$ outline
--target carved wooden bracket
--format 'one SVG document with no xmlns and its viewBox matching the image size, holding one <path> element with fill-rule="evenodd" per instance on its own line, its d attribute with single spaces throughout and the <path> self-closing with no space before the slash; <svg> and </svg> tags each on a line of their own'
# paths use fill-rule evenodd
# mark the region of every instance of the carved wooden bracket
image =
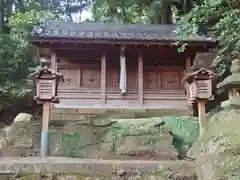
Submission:
<svg viewBox="0 0 240 180">
<path fill-rule="evenodd" d="M 71 81 L 72 78 L 70 77 L 66 77 L 65 81 L 66 80 L 67 81 Z"/>
<path fill-rule="evenodd" d="M 169 83 L 174 83 L 174 80 L 170 81 L 167 82 Z"/>
<path fill-rule="evenodd" d="M 93 76 L 92 78 L 87 79 L 92 82 L 96 80 Z"/>
</svg>

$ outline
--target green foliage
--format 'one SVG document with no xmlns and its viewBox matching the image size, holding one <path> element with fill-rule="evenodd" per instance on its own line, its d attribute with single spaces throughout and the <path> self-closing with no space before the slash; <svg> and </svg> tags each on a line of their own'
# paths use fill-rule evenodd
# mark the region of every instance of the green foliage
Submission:
<svg viewBox="0 0 240 180">
<path fill-rule="evenodd" d="M 195 118 L 188 116 L 177 117 L 171 116 L 167 116 L 169 117 L 164 117 L 164 122 L 172 128 L 172 130 L 174 138 L 174 145 L 178 150 L 180 153 L 181 154 L 186 154 L 186 152 L 190 149 L 192 145 L 197 139 L 199 135 L 199 124 L 197 118 Z"/>
<path fill-rule="evenodd" d="M 12 101 L 16 98 L 23 97 L 31 91 L 31 83 L 28 82 L 27 77 L 31 71 L 35 69 L 38 65 L 37 56 L 37 49 L 28 43 L 28 36 L 34 25 L 38 24 L 41 20 L 48 19 L 54 19 L 59 18 L 72 19 L 72 13 L 80 11 L 88 6 L 90 2 L 89 0 L 68 0 L 67 2 L 62 0 L 55 0 L 51 1 L 47 0 L 26 0 L 16 1 L 8 0 L 10 1 L 1 0 L 0 11 L 0 116 L 2 109 L 11 107 Z"/>
<path fill-rule="evenodd" d="M 179 14 L 184 13 L 189 9 L 185 8 L 185 4 L 183 1 L 179 1 L 173 0 L 174 1 L 164 0 L 108 0 L 93 0 L 93 6 L 92 10 L 93 16 L 95 21 L 111 22 L 130 23 L 155 23 L 170 24 L 175 21 Z M 195 2 L 192 0 L 187 0 L 191 4 Z"/>
<path fill-rule="evenodd" d="M 0 35 L 0 48 L 1 46 L 0 57 L 1 57 L 0 62 L 1 67 L 0 70 L 0 98 L 1 100 L 0 105 L 2 108 L 10 105 L 12 99 L 21 96 L 25 96 L 31 90 L 31 86 L 27 79 L 27 77 L 32 69 L 37 66 L 37 52 L 36 48 L 30 45 L 27 40 L 28 34 L 31 30 L 33 26 L 38 23 L 41 18 L 51 18 L 55 16 L 49 12 L 44 12 L 46 11 L 39 12 L 35 10 L 29 10 L 31 11 L 13 13 L 11 17 L 7 20 L 9 21 L 8 26 L 10 29 L 9 33 Z"/>
<path fill-rule="evenodd" d="M 240 14 L 240 2 L 233 0 L 210 0 L 206 1 L 202 1 L 202 3 L 193 8 L 191 12 L 189 12 L 186 16 L 182 18 L 180 22 L 179 21 L 180 26 L 177 32 L 183 38 L 194 35 L 199 34 L 205 34 L 208 32 L 212 32 L 213 35 L 220 40 L 219 48 L 216 59 L 214 60 L 213 67 L 215 67 L 220 75 L 223 75 L 229 68 L 229 64 L 228 59 L 232 60 L 236 58 L 240 58 L 240 18 L 239 20 Z"/>
<path fill-rule="evenodd" d="M 79 133 L 73 132 L 75 133 L 69 134 L 62 134 L 62 146 L 61 151 L 62 149 L 62 154 L 63 154 L 68 157 L 77 157 L 76 154 L 76 152 L 80 150 L 79 147 L 79 143 L 81 139 L 81 137 Z"/>
</svg>

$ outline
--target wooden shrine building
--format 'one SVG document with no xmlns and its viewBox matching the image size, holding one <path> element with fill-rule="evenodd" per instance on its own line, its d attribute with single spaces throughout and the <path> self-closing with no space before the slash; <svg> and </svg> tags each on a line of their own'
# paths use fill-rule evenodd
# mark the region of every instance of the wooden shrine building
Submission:
<svg viewBox="0 0 240 180">
<path fill-rule="evenodd" d="M 55 105 L 56 108 L 117 108 L 174 109 L 187 110 L 189 107 L 185 88 L 181 81 L 191 66 L 197 52 L 207 52 L 211 49 L 216 47 L 217 41 L 213 39 L 198 36 L 190 38 L 185 41 L 180 41 L 179 44 L 187 44 L 185 51 L 180 53 L 177 51 L 178 45 L 174 43 L 179 40 L 174 33 L 175 25 L 148 25 L 134 24 L 130 25 L 114 24 L 92 23 L 77 23 L 48 20 L 36 27 L 31 34 L 30 39 L 31 43 L 38 47 L 40 56 L 47 58 L 51 61 L 51 67 L 64 75 L 65 82 L 59 85 L 59 91 L 60 104 Z"/>
</svg>

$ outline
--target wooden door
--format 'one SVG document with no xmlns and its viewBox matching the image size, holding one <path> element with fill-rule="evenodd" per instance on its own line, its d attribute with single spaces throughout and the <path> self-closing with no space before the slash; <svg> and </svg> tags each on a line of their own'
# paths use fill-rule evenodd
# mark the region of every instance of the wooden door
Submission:
<svg viewBox="0 0 240 180">
<path fill-rule="evenodd" d="M 172 90 L 176 89 L 180 89 L 180 81 L 179 72 L 177 71 L 163 71 L 162 74 L 162 89 L 172 89 Z"/>
<path fill-rule="evenodd" d="M 94 69 L 90 69 L 90 68 L 88 69 L 82 69 L 82 82 L 81 87 L 86 88 L 100 88 L 101 80 L 101 74 L 100 70 Z"/>
<path fill-rule="evenodd" d="M 78 82 L 78 68 L 61 68 L 60 67 L 59 72 L 63 74 L 65 81 L 65 82 L 60 84 L 60 88 L 61 87 L 69 89 L 73 88 L 77 88 Z"/>
</svg>

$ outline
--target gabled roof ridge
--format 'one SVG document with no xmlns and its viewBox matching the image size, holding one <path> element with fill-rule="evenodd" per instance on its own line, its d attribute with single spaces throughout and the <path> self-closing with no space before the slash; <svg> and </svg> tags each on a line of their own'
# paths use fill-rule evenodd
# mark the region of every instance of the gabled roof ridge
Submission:
<svg viewBox="0 0 240 180">
<path fill-rule="evenodd" d="M 59 20 L 55 20 L 47 19 L 49 20 L 45 20 L 45 22 L 49 22 L 62 23 L 71 24 L 80 25 L 84 25 L 88 24 L 93 25 L 111 25 L 126 26 L 126 27 L 131 26 L 144 26 L 148 27 L 150 26 L 154 27 L 152 26 L 159 27 L 175 27 L 178 25 L 172 24 L 152 24 L 136 23 L 131 23 L 127 24 L 119 23 L 109 22 L 111 23 L 97 22 L 75 22 L 67 21 Z"/>
</svg>

